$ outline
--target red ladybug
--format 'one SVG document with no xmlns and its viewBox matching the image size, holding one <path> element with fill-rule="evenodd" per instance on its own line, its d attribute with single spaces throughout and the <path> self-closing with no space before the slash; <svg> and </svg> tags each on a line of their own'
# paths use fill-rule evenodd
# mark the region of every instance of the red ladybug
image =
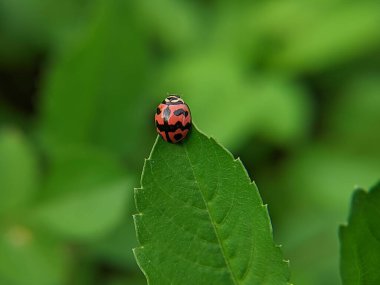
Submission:
<svg viewBox="0 0 380 285">
<path fill-rule="evenodd" d="M 166 141 L 172 143 L 177 143 L 185 138 L 191 128 L 191 115 L 190 110 L 187 104 L 177 95 L 169 95 L 157 108 L 155 117 L 156 129 L 159 135 Z"/>
</svg>

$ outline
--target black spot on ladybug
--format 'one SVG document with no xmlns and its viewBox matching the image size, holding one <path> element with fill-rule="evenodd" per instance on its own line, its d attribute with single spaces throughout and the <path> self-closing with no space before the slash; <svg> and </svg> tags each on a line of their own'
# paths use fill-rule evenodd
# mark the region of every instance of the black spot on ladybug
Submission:
<svg viewBox="0 0 380 285">
<path fill-rule="evenodd" d="M 177 141 L 181 139 L 183 136 L 183 135 L 179 133 L 174 135 L 175 140 L 177 140 Z"/>
<path fill-rule="evenodd" d="M 159 108 L 157 108 L 156 113 L 158 116 L 161 112 L 161 109 Z"/>
<path fill-rule="evenodd" d="M 184 125 L 180 122 L 176 122 L 174 125 L 164 124 L 158 124 L 157 120 L 156 123 L 156 125 L 158 130 L 160 131 L 167 132 L 174 132 L 178 130 L 178 129 L 183 130 L 190 130 L 191 126 L 191 123 L 186 123 L 188 124 Z"/>
<path fill-rule="evenodd" d="M 179 109 L 174 111 L 174 115 L 178 116 L 183 115 L 186 117 L 188 116 L 188 111 L 186 111 L 183 109 Z"/>
<path fill-rule="evenodd" d="M 165 131 L 165 136 L 167 141 L 171 143 L 172 143 L 172 140 L 170 139 L 169 132 Z"/>
</svg>

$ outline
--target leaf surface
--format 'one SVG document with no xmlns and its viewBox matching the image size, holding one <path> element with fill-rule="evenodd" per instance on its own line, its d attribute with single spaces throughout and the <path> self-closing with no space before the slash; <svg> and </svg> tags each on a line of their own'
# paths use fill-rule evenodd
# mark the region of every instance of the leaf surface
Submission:
<svg viewBox="0 0 380 285">
<path fill-rule="evenodd" d="M 9 212 L 16 212 L 29 204 L 33 198 L 38 186 L 38 164 L 36 156 L 32 147 L 25 138 L 22 133 L 14 129 L 5 129 L 0 131 L 0 216 Z"/>
<path fill-rule="evenodd" d="M 288 265 L 283 259 L 281 251 L 273 242 L 271 225 L 266 207 L 262 202 L 256 186 L 250 179 L 240 160 L 234 160 L 231 154 L 211 138 L 206 137 L 194 127 L 185 143 L 173 145 L 158 138 L 149 157 L 145 162 L 140 189 L 136 189 L 135 196 L 138 214 L 134 216 L 140 247 L 135 249 L 135 257 L 148 280 L 148 284 L 234 284 L 286 284 L 289 278 Z"/>
<path fill-rule="evenodd" d="M 67 249 L 48 237 L 48 235 L 34 231 L 30 228 L 22 224 L 14 224 L 7 227 L 3 226 L 0 230 L 0 284 L 15 285 L 42 285 L 65 284 L 65 276 L 68 272 L 67 255 Z"/>
<path fill-rule="evenodd" d="M 104 235 L 119 224 L 128 207 L 128 196 L 127 187 L 128 183 L 125 181 L 121 181 L 116 184 L 106 185 L 102 185 L 99 189 L 91 191 L 86 191 L 78 193 L 73 193 L 62 198 L 51 201 L 47 204 L 42 206 L 36 211 L 35 218 L 40 224 L 54 232 L 58 233 L 63 236 L 71 238 L 84 239 L 90 239 L 97 238 Z"/>
<path fill-rule="evenodd" d="M 354 194 L 353 197 L 348 226 L 341 226 L 340 231 L 341 253 L 341 262 L 340 266 L 343 285 L 365 285 L 380 284 L 380 272 L 379 270 L 380 258 L 380 183 L 367 192 L 359 188 Z"/>
<path fill-rule="evenodd" d="M 137 99 L 145 102 L 146 98 L 141 89 L 145 81 L 144 63 L 146 55 L 142 40 L 141 32 L 136 25 L 136 21 L 133 11 L 134 4 L 130 1 L 110 0 L 97 0 L 94 5 L 93 19 L 87 28 L 81 36 L 82 40 L 62 54 L 53 64 L 44 84 L 42 102 L 41 130 L 43 139 L 48 145 L 54 147 L 71 144 L 87 144 L 105 148 L 123 155 L 135 156 L 139 145 L 144 143 L 144 125 L 146 118 L 145 110 L 140 109 L 147 105 L 136 103 Z"/>
<path fill-rule="evenodd" d="M 52 232 L 56 233 L 65 238 L 84 240 L 90 240 L 97 239 L 106 235 L 122 222 L 123 218 L 129 210 L 132 202 L 132 195 L 127 186 L 132 184 L 131 179 L 125 172 L 123 165 L 110 153 L 88 147 L 84 148 L 69 148 L 56 153 L 50 165 L 49 177 L 45 180 L 44 199 L 33 211 L 33 217 L 39 226 L 42 226 Z"/>
</svg>

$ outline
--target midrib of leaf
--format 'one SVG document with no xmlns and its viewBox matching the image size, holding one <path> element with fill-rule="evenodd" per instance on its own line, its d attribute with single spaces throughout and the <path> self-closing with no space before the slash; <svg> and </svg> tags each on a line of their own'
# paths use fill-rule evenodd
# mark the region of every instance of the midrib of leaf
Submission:
<svg viewBox="0 0 380 285">
<path fill-rule="evenodd" d="M 135 190 L 135 196 L 138 213 L 134 217 L 140 247 L 134 250 L 137 261 L 147 278 L 148 284 L 229 284 L 233 285 L 254 284 L 287 284 L 288 276 L 287 269 L 279 250 L 272 242 L 270 223 L 266 208 L 262 203 L 256 187 L 239 159 L 235 159 L 224 147 L 200 132 L 194 127 L 191 137 L 181 145 L 171 146 L 157 138 L 149 157 L 145 162 L 140 187 Z M 186 251 L 186 244 L 189 248 L 211 250 L 200 255 Z M 180 273 L 170 267 L 170 262 L 179 262 Z M 170 243 L 165 239 L 166 225 L 170 231 Z M 195 214 L 190 208 L 204 212 Z M 195 228 L 187 225 L 198 225 L 200 232 Z M 202 263 L 197 257 L 207 258 Z M 191 263 L 191 268 L 186 267 L 185 263 Z M 194 279 L 197 283 L 192 282 L 191 275 L 194 274 Z M 201 242 L 214 244 L 210 247 Z M 244 230 L 245 235 L 240 234 L 240 230 Z M 199 241 L 192 245 L 194 239 Z M 173 219 L 177 214 L 181 217 Z M 202 269 L 205 264 L 207 271 Z M 240 216 L 237 209 L 241 209 Z M 257 232 L 262 230 L 262 234 Z"/>
<path fill-rule="evenodd" d="M 198 190 L 199 191 L 206 208 L 208 216 L 212 225 L 215 235 L 220 246 L 221 253 L 224 259 L 227 268 L 230 274 L 230 277 L 234 285 L 239 285 L 239 283 L 232 269 L 228 259 L 226 255 L 225 249 L 222 241 L 219 235 L 219 233 L 211 215 L 209 207 L 202 190 L 198 182 L 198 180 L 195 174 L 194 168 L 188 153 L 187 146 L 185 145 L 184 147 L 186 155 L 187 160 L 188 159 L 190 167 L 191 167 L 192 174 L 196 183 Z M 220 168 L 220 163 L 214 149 L 215 156 L 217 160 L 219 165 L 219 170 Z M 220 175 L 218 172 L 218 182 L 217 187 L 219 187 L 219 183 Z M 227 214 L 228 216 L 228 211 Z"/>
</svg>

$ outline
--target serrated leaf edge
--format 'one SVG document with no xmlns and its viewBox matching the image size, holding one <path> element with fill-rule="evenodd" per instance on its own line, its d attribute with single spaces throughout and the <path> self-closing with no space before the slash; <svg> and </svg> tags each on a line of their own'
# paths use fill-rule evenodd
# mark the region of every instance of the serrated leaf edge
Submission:
<svg viewBox="0 0 380 285">
<path fill-rule="evenodd" d="M 143 245 L 142 246 L 138 235 L 137 224 L 135 220 L 135 216 L 143 216 L 144 214 L 138 208 L 136 196 L 139 190 L 143 190 L 142 181 L 146 166 L 148 161 L 151 161 L 152 154 L 160 137 L 158 134 L 154 143 L 150 153 L 148 157 L 144 159 L 144 163 L 140 180 L 140 187 L 134 188 L 134 199 L 136 207 L 138 213 L 133 215 L 136 235 L 138 242 L 141 245 L 132 249 L 135 259 L 140 269 L 143 273 L 146 278 L 148 285 L 151 283 L 147 274 L 141 265 L 136 253 L 139 250 L 145 249 Z M 271 237 L 273 241 L 273 230 L 271 222 L 267 204 L 263 204 L 261 196 L 259 192 L 258 192 L 258 188 L 255 182 L 250 177 L 243 163 L 239 157 L 235 158 L 231 152 L 221 144 L 212 137 L 205 134 L 197 128 L 198 132 L 199 132 L 210 140 L 215 143 L 225 151 L 232 159 L 236 163 L 240 165 L 243 170 L 247 179 L 248 179 L 250 185 L 254 185 L 254 190 L 257 191 L 259 195 L 261 203 L 261 207 L 263 207 L 267 218 Z M 282 262 L 286 264 L 289 269 L 291 261 L 283 259 Z M 274 244 L 275 247 L 281 250 L 282 246 L 281 244 Z M 294 285 L 291 283 L 287 282 L 288 285 Z M 231 275 L 234 276 L 232 272 L 231 270 Z M 233 280 L 234 284 L 237 281 Z M 218 235 L 215 236 L 219 239 Z"/>
</svg>

